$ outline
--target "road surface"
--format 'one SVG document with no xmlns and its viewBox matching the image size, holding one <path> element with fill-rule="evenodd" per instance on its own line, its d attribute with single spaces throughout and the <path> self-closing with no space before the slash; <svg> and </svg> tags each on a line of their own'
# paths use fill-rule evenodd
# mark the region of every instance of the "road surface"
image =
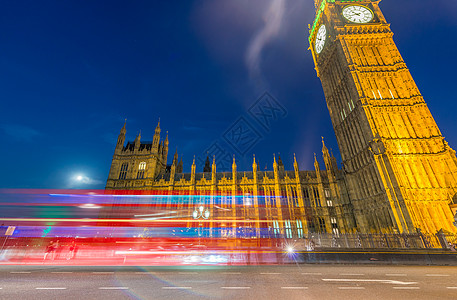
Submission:
<svg viewBox="0 0 457 300">
<path fill-rule="evenodd" d="M 279 265 L 274 266 L 249 266 L 229 267 L 225 266 L 151 267 L 106 267 L 24 266 L 0 266 L 0 299 L 107 299 L 111 300 L 120 299 L 277 299 L 447 299 L 457 299 L 457 267 L 416 266 L 344 265 Z"/>
</svg>

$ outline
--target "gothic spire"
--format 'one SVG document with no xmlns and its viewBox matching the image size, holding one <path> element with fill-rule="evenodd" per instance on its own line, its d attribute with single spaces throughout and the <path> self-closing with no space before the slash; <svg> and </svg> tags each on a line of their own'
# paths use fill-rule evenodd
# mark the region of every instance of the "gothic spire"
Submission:
<svg viewBox="0 0 457 300">
<path fill-rule="evenodd" d="M 177 167 L 177 173 L 183 173 L 183 164 L 182 155 L 181 157 Z"/>
<path fill-rule="evenodd" d="M 126 120 L 128 119 L 125 119 L 124 122 L 124 124 L 122 128 L 121 129 L 120 133 L 124 135 L 126 134 Z"/>
<path fill-rule="evenodd" d="M 135 149 L 139 149 L 140 145 L 141 137 L 141 131 L 140 131 L 134 141 L 134 145 Z"/>
<path fill-rule="evenodd" d="M 178 162 L 178 157 L 177 146 L 175 152 L 173 159 L 173 164 L 177 164 Z"/>
<path fill-rule="evenodd" d="M 116 150 L 117 149 L 119 150 L 123 148 L 125 140 L 126 128 L 126 118 L 123 126 L 120 131 L 120 134 L 119 134 L 116 146 Z"/>
<path fill-rule="evenodd" d="M 323 144 L 322 150 L 324 157 L 328 157 L 330 156 L 329 153 L 328 149 L 325 144 L 324 139 L 324 137 L 322 137 L 322 146 Z"/>
<path fill-rule="evenodd" d="M 216 166 L 215 155 L 213 155 L 212 171 L 214 174 L 216 171 Z"/>
<path fill-rule="evenodd" d="M 153 146 L 154 148 L 158 148 L 160 140 L 160 118 L 157 126 L 155 130 L 155 132 L 153 138 Z"/>
<path fill-rule="evenodd" d="M 211 168 L 209 158 L 209 156 L 207 156 L 203 170 L 203 172 L 211 172 Z"/>
<path fill-rule="evenodd" d="M 294 167 L 295 171 L 299 171 L 298 163 L 297 162 L 295 152 L 294 155 Z"/>
<path fill-rule="evenodd" d="M 314 153 L 314 164 L 316 172 L 319 172 L 320 170 L 319 162 L 317 160 L 316 153 Z"/>
</svg>

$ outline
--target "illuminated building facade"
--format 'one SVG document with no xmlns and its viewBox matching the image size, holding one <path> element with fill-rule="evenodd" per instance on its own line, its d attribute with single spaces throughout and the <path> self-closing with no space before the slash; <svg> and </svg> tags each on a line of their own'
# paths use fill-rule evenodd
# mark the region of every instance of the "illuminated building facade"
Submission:
<svg viewBox="0 0 457 300">
<path fill-rule="evenodd" d="M 380 1 L 359 0 L 355 1 L 315 0 L 316 16 L 310 30 L 309 42 L 318 75 L 321 81 L 342 157 L 350 197 L 359 230 L 363 232 L 391 232 L 412 233 L 418 228 L 425 232 L 434 233 L 441 229 L 456 232 L 450 207 L 457 190 L 457 163 L 455 151 L 451 149 L 443 137 L 394 42 L 392 32 L 378 5 Z"/>
<path fill-rule="evenodd" d="M 304 234 L 311 232 L 354 232 L 356 227 L 352 214 L 352 208 L 347 195 L 344 179 L 335 159 L 324 144 L 322 150 L 326 170 L 321 170 L 319 163 L 315 157 L 315 171 L 300 171 L 294 156 L 294 170 L 286 171 L 280 157 L 273 159 L 273 171 L 260 171 L 254 157 L 251 172 L 238 172 L 234 157 L 231 172 L 217 172 L 215 160 L 211 164 L 208 157 L 203 172 L 196 172 L 195 158 L 192 164 L 190 173 L 183 173 L 183 164 L 175 153 L 171 166 L 165 165 L 168 148 L 168 135 L 164 141 L 160 142 L 160 124 L 156 127 L 153 142 L 142 142 L 139 134 L 135 140 L 124 145 L 126 130 L 125 123 L 119 136 L 105 190 L 116 190 L 157 191 L 166 195 L 177 195 L 172 198 L 175 203 L 169 203 L 169 207 L 177 207 L 182 217 L 189 217 L 200 203 L 179 196 L 193 195 L 216 196 L 208 204 L 212 220 L 228 220 L 229 222 L 223 225 L 231 228 L 233 237 L 237 224 L 229 220 L 253 220 L 249 227 L 256 228 L 256 235 L 262 235 L 262 228 L 289 238 L 303 237 Z"/>
<path fill-rule="evenodd" d="M 335 159 L 323 144 L 323 157 L 326 170 L 321 170 L 316 158 L 314 171 L 301 171 L 294 159 L 294 170 L 286 171 L 279 157 L 273 161 L 273 171 L 263 172 L 259 170 L 254 157 L 251 172 L 238 172 L 234 158 L 231 172 L 216 172 L 216 164 L 207 160 L 203 173 L 197 173 L 194 160 L 190 173 L 183 173 L 183 164 L 175 153 L 172 165 L 167 167 L 168 137 L 160 143 L 160 123 L 157 127 L 152 142 L 141 142 L 141 135 L 125 145 L 125 124 L 119 136 L 106 186 L 106 190 L 154 190 L 172 194 L 220 196 L 218 202 L 209 203 L 211 219 L 230 220 L 267 220 L 265 224 L 253 222 L 253 228 L 270 228 L 286 237 L 299 237 L 311 232 L 415 233 L 419 228 L 425 233 L 435 233 L 441 229 L 457 233 L 450 205 L 455 211 L 457 204 L 457 164 L 456 153 L 445 141 L 394 42 L 392 32 L 378 5 L 380 1 L 360 0 L 347 1 L 315 0 L 316 17 L 310 28 L 309 42 L 318 75 L 321 81 L 343 161 L 343 170 L 338 169 Z M 177 203 L 185 212 L 183 216 L 191 216 L 197 203 Z M 236 225 L 224 224 L 236 231 Z"/>
</svg>

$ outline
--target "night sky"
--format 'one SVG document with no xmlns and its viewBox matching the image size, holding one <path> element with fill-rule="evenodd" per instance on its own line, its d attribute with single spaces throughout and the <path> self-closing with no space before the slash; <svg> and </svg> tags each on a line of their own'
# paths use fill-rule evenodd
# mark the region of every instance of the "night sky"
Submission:
<svg viewBox="0 0 457 300">
<path fill-rule="evenodd" d="M 231 157 L 235 152 L 239 171 L 250 171 L 254 152 L 261 170 L 272 169 L 273 153 L 280 153 L 286 169 L 291 169 L 295 152 L 301 169 L 313 169 L 313 152 L 321 154 L 321 135 L 339 159 L 338 149 L 320 83 L 314 68 L 308 42 L 308 25 L 314 18 L 314 0 L 196 0 L 177 1 L 0 1 L 0 79 L 1 113 L 0 125 L 1 188 L 104 188 L 119 130 L 127 117 L 127 140 L 133 140 L 140 130 L 144 141 L 151 139 L 160 116 L 163 139 L 168 130 L 170 143 L 169 164 L 177 146 L 179 155 L 183 155 L 184 171 L 189 173 L 193 155 L 198 159 L 197 172 L 202 170 L 201 158 L 218 147 L 224 157 Z M 457 150 L 456 91 L 457 2 L 446 0 L 383 0 L 380 5 L 394 33 L 397 45 L 444 136 L 453 148 Z M 261 123 L 249 113 L 264 94 L 272 96 L 278 112 L 269 124 Z M 235 150 L 227 142 L 227 134 L 241 122 L 255 133 L 249 144 Z M 83 180 L 75 181 L 75 176 L 82 176 Z"/>
</svg>

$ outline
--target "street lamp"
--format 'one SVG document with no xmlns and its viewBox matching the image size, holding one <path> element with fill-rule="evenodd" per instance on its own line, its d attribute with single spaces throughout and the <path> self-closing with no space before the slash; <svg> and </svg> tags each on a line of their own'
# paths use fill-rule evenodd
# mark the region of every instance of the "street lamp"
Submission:
<svg viewBox="0 0 457 300">
<path fill-rule="evenodd" d="M 204 210 L 206 209 L 202 206 L 201 205 L 198 209 L 196 208 L 193 213 L 193 218 L 196 219 L 200 219 L 200 218 L 204 219 L 208 219 L 210 216 L 210 211 L 208 209 Z"/>
<path fill-rule="evenodd" d="M 207 208 L 206 211 L 203 205 L 202 205 L 195 209 L 192 215 L 195 220 L 200 220 L 198 230 L 199 242 L 200 245 L 200 238 L 201 234 L 200 229 L 202 225 L 201 223 L 201 219 L 203 219 L 207 220 L 210 216 L 210 212 Z"/>
</svg>

